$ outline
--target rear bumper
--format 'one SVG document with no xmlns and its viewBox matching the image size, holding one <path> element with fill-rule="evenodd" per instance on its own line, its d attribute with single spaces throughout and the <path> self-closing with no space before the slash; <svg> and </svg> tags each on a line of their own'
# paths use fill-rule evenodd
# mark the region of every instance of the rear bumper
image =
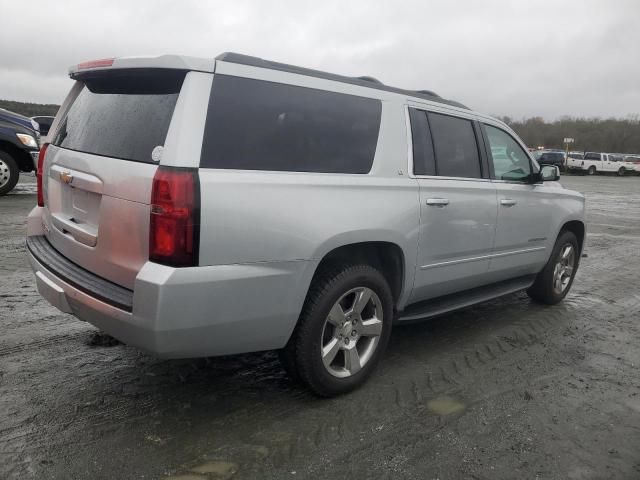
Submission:
<svg viewBox="0 0 640 480">
<path fill-rule="evenodd" d="M 94 277 L 81 284 L 74 277 L 62 275 L 56 262 L 45 263 L 45 256 L 30 249 L 28 253 L 40 294 L 55 307 L 90 323 L 125 343 L 164 358 L 184 358 L 222 355 L 281 348 L 286 344 L 298 318 L 315 265 L 306 261 L 214 266 L 187 268 L 173 268 L 147 262 L 137 275 L 131 298 L 131 311 L 115 306 L 105 296 L 101 296 L 86 283 L 106 281 L 88 272 L 83 271 Z M 62 256 L 49 245 L 52 250 L 49 254 Z"/>
</svg>

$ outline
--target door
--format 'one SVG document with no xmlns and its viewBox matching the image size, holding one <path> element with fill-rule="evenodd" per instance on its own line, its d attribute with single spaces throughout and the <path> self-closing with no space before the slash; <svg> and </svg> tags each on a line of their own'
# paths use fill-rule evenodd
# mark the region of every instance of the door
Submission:
<svg viewBox="0 0 640 480">
<path fill-rule="evenodd" d="M 613 157 L 613 155 L 607 154 L 602 154 L 603 162 L 602 161 L 603 167 L 603 171 L 610 172 L 618 171 L 617 170 L 617 166 L 615 161 Z"/>
<path fill-rule="evenodd" d="M 587 170 L 592 166 L 598 171 L 603 171 L 605 162 L 604 159 L 605 155 L 598 153 L 591 152 L 587 152 L 584 157 L 584 169 Z"/>
<path fill-rule="evenodd" d="M 481 161 L 483 157 L 478 147 L 479 133 L 471 120 L 414 109 L 410 109 L 411 128 L 413 143 L 413 175 L 419 180 L 421 217 L 419 235 L 418 260 L 413 293 L 410 301 L 415 302 L 487 284 L 489 257 L 493 247 L 497 212 L 495 187 L 488 178 L 488 171 Z"/>
<path fill-rule="evenodd" d="M 489 149 L 488 154 L 493 181 L 496 189 L 498 212 L 496 233 L 490 268 L 492 280 L 497 281 L 539 272 L 549 255 L 549 245 L 553 246 L 553 216 L 549 213 L 553 211 L 557 188 L 541 183 L 531 184 L 533 168 L 531 160 L 523 147 L 510 133 L 497 127 L 484 124 L 483 128 Z"/>
</svg>

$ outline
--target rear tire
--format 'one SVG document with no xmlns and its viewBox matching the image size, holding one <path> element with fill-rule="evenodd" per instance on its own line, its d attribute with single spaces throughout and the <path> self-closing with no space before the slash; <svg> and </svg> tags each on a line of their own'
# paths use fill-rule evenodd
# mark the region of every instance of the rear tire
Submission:
<svg viewBox="0 0 640 480">
<path fill-rule="evenodd" d="M 383 354 L 390 336 L 393 314 L 393 299 L 389 285 L 381 273 L 370 265 L 353 265 L 327 270 L 319 274 L 312 284 L 295 330 L 280 357 L 287 372 L 293 372 L 292 378 L 298 378 L 317 395 L 327 397 L 339 395 L 353 390 L 365 382 L 375 369 Z"/>
<path fill-rule="evenodd" d="M 575 233 L 565 230 L 559 235 L 551 255 L 547 263 L 540 273 L 538 274 L 534 283 L 526 292 L 534 301 L 549 305 L 554 305 L 563 300 L 570 290 L 578 268 L 580 256 L 579 246 Z"/>
<path fill-rule="evenodd" d="M 596 169 L 595 166 L 590 166 L 587 171 L 587 174 L 590 175 L 594 175 L 596 173 Z"/>
<path fill-rule="evenodd" d="M 19 169 L 17 164 L 13 157 L 3 150 L 0 150 L 0 195 L 5 195 L 11 191 L 17 183 L 19 178 Z"/>
</svg>

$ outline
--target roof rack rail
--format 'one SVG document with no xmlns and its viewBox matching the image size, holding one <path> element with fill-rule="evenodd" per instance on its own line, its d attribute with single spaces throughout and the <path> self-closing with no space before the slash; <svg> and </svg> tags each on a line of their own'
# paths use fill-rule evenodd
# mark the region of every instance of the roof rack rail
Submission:
<svg viewBox="0 0 640 480">
<path fill-rule="evenodd" d="M 424 90 L 417 90 L 416 93 L 419 93 L 432 96 L 434 97 L 441 98 L 440 95 L 439 95 L 434 92 L 430 90 L 426 90 L 422 89 Z"/>
<path fill-rule="evenodd" d="M 469 108 L 456 101 L 445 99 L 427 90 L 419 91 L 415 91 L 403 89 L 386 85 L 371 76 L 353 77 L 344 76 L 321 71 L 267 60 L 257 57 L 230 52 L 226 52 L 219 55 L 215 58 L 218 61 L 245 65 L 279 71 L 319 78 L 381 90 L 419 98 L 468 110 Z"/>
<path fill-rule="evenodd" d="M 374 77 L 370 76 L 357 76 L 359 77 L 355 77 L 355 78 L 366 81 L 374 83 L 381 85 L 384 85 L 383 82 L 382 82 Z"/>
</svg>

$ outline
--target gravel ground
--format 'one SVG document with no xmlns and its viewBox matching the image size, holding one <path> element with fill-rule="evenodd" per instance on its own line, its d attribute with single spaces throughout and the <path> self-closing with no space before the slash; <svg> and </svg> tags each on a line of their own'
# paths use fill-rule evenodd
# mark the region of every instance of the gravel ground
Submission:
<svg viewBox="0 0 640 480">
<path fill-rule="evenodd" d="M 640 178 L 592 177 L 562 177 L 564 185 L 586 193 L 588 204 L 588 258 L 584 258 L 570 295 L 557 307 L 534 305 L 521 293 L 424 323 L 395 329 L 382 367 L 361 390 L 334 400 L 319 400 L 289 381 L 272 353 L 183 361 L 161 361 L 113 341 L 90 326 L 52 308 L 36 293 L 24 246 L 25 216 L 35 202 L 34 178 L 25 177 L 14 192 L 0 201 L 0 478 L 112 479 L 327 478 L 503 479 L 510 478 L 569 479 L 640 478 Z"/>
</svg>

